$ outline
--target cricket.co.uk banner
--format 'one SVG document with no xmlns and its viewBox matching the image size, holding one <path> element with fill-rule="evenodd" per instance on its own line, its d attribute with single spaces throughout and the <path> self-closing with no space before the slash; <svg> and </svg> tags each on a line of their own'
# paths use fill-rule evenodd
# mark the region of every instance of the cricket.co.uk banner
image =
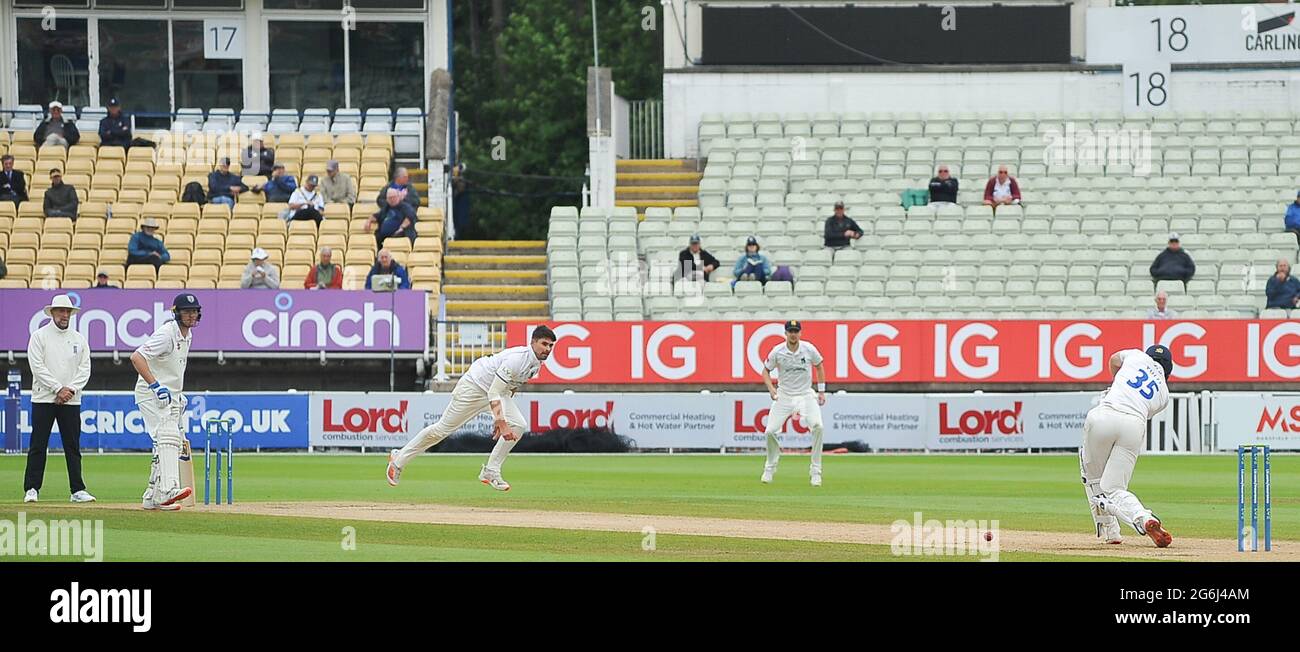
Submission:
<svg viewBox="0 0 1300 652">
<path fill-rule="evenodd" d="M 187 395 L 187 407 L 182 417 L 181 430 L 186 433 L 194 447 L 201 448 L 204 442 L 204 424 L 212 418 L 229 420 L 237 449 L 302 449 L 308 446 L 308 393 L 200 393 Z M 145 429 L 143 419 L 132 392 L 93 392 L 83 395 L 81 405 L 81 445 L 83 449 L 126 450 L 151 450 L 152 441 Z M 20 403 L 19 426 L 24 450 L 29 447 L 32 428 L 30 394 L 25 392 Z M 62 448 L 62 441 L 56 424 L 50 443 L 51 448 Z"/>
<path fill-rule="evenodd" d="M 427 294 L 416 291 L 377 293 L 367 291 L 247 290 L 190 290 L 203 307 L 202 321 L 193 331 L 192 352 L 255 352 L 268 354 L 298 352 L 352 352 L 389 353 L 391 329 L 394 350 L 400 353 L 425 352 L 429 339 Z M 55 294 L 67 294 L 80 310 L 73 318 L 72 326 L 85 336 L 93 354 L 115 351 L 131 352 L 143 343 L 161 324 L 172 318 L 170 307 L 178 291 L 109 289 L 72 291 L 0 290 L 0 351 L 25 352 L 31 332 L 50 321 L 42 312 Z"/>
<path fill-rule="evenodd" d="M 1300 393 L 1218 392 L 1214 392 L 1214 416 L 1218 434 L 1217 445 L 1220 450 L 1231 450 L 1242 444 L 1265 444 L 1278 449 L 1300 449 Z"/>
</svg>

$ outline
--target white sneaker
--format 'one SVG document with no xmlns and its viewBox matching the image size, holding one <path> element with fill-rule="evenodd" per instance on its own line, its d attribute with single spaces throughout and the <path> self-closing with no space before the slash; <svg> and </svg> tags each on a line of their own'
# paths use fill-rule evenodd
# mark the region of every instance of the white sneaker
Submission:
<svg viewBox="0 0 1300 652">
<path fill-rule="evenodd" d="M 770 484 L 773 480 L 775 469 L 771 468 L 765 467 L 760 481 L 764 484 Z"/>
<path fill-rule="evenodd" d="M 811 486 L 816 487 L 820 487 L 822 484 L 822 477 L 820 472 L 812 472 L 810 480 Z"/>
<path fill-rule="evenodd" d="M 478 477 L 479 481 L 499 491 L 509 491 L 510 487 L 509 483 L 502 478 L 499 472 L 490 470 L 484 465 Z"/>
<path fill-rule="evenodd" d="M 396 449 L 392 449 L 389 456 L 386 474 L 387 481 L 390 486 L 398 486 L 402 469 L 394 462 L 399 451 Z"/>
<path fill-rule="evenodd" d="M 142 509 L 150 511 L 178 511 L 182 508 L 180 503 L 173 503 L 166 506 L 162 506 L 150 500 L 144 500 L 141 505 Z"/>
<path fill-rule="evenodd" d="M 24 498 L 24 503 L 34 503 L 38 501 L 38 491 L 34 489 L 30 489 L 26 491 Z"/>
<path fill-rule="evenodd" d="M 157 503 L 161 507 L 165 507 L 176 504 L 192 495 L 193 491 L 192 487 L 183 487 L 166 494 L 167 498 Z"/>
<path fill-rule="evenodd" d="M 84 490 L 71 494 L 70 502 L 75 503 L 87 503 L 96 501 L 95 497 Z"/>
</svg>

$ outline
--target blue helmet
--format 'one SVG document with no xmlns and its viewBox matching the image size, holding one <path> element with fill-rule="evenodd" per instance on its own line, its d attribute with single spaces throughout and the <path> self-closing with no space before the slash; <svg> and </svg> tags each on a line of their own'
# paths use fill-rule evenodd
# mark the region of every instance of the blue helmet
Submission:
<svg viewBox="0 0 1300 652">
<path fill-rule="evenodd" d="M 1154 345 L 1147 348 L 1145 353 L 1160 365 L 1164 371 L 1166 380 L 1168 380 L 1172 371 L 1173 364 L 1171 354 L 1168 348 L 1162 345 Z"/>
<path fill-rule="evenodd" d="M 171 307 L 174 319 L 179 322 L 180 320 L 180 312 L 183 310 L 193 309 L 198 311 L 198 315 L 196 321 L 196 325 L 201 319 L 202 313 L 200 304 L 195 295 L 188 293 L 184 293 L 176 296 Z"/>
</svg>

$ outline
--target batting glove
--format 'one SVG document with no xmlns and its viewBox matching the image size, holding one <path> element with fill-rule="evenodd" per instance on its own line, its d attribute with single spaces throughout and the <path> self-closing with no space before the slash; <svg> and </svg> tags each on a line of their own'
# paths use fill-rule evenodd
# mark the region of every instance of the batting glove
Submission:
<svg viewBox="0 0 1300 652">
<path fill-rule="evenodd" d="M 165 403 L 170 403 L 172 398 L 170 390 L 156 381 L 149 386 L 149 389 L 155 393 L 159 400 Z"/>
</svg>

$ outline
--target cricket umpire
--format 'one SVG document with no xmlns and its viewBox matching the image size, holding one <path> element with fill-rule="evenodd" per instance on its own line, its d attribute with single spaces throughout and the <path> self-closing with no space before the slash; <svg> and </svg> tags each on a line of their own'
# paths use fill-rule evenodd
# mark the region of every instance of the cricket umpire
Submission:
<svg viewBox="0 0 1300 652">
<path fill-rule="evenodd" d="M 56 420 L 59 426 L 67 468 L 72 502 L 92 502 L 96 499 L 85 490 L 81 469 L 80 434 L 81 423 L 80 406 L 82 392 L 90 377 L 91 361 L 86 338 L 70 326 L 71 316 L 79 310 L 67 295 L 56 295 L 43 312 L 52 319 L 30 336 L 27 353 L 32 375 L 32 434 L 28 453 L 24 484 L 25 493 L 24 502 L 36 502 L 42 485 L 51 430 Z"/>
</svg>

